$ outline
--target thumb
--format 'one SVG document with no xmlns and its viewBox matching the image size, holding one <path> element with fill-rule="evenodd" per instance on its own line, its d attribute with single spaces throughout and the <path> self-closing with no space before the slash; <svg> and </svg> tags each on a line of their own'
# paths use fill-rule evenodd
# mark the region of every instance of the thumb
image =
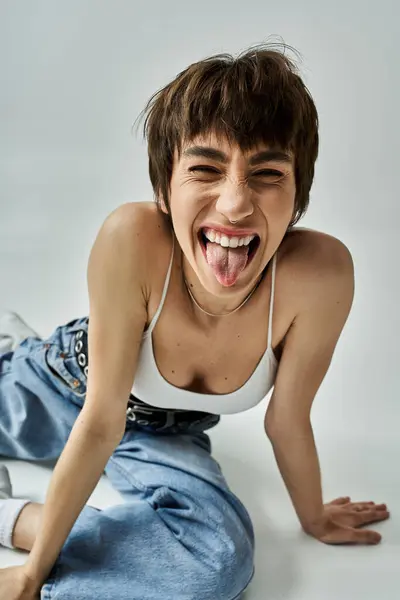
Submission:
<svg viewBox="0 0 400 600">
<path fill-rule="evenodd" d="M 372 545 L 377 544 L 381 541 L 382 537 L 378 532 L 372 530 L 364 529 L 354 529 L 353 527 L 354 542 L 357 543 Z"/>
<path fill-rule="evenodd" d="M 357 529 L 336 524 L 334 528 L 333 526 L 321 539 L 324 543 L 333 544 L 360 544 L 373 545 L 378 544 L 381 540 L 381 535 L 373 530 L 363 529 Z"/>
</svg>

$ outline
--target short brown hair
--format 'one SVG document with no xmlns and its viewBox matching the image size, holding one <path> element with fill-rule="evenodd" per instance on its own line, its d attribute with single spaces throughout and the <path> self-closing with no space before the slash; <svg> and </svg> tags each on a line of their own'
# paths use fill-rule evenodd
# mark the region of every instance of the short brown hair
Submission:
<svg viewBox="0 0 400 600">
<path fill-rule="evenodd" d="M 296 191 L 294 212 L 289 227 L 297 223 L 306 212 L 309 202 L 309 195 L 314 176 L 314 168 L 318 153 L 318 114 L 310 92 L 298 74 L 296 64 L 281 51 L 270 48 L 268 44 L 258 44 L 239 54 L 236 58 L 229 54 L 217 54 L 194 63 L 178 74 L 174 80 L 152 95 L 141 114 L 146 116 L 142 132 L 148 144 L 149 173 L 156 201 L 159 206 L 160 192 L 169 212 L 169 190 L 175 149 L 180 153 L 184 142 L 192 140 L 195 136 L 210 133 L 227 137 L 230 142 L 236 142 L 244 152 L 260 143 L 279 147 L 294 152 Z"/>
</svg>

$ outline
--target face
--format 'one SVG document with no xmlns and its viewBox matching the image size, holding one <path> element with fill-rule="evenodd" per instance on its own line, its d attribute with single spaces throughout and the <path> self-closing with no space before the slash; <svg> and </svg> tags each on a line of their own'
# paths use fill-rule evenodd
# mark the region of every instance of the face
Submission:
<svg viewBox="0 0 400 600">
<path fill-rule="evenodd" d="M 282 240 L 293 215 L 295 194 L 294 159 L 290 153 L 272 152 L 272 148 L 261 145 L 244 154 L 239 147 L 230 145 L 228 141 L 212 135 L 197 138 L 184 145 L 180 157 L 175 153 L 170 189 L 170 210 L 175 233 L 189 267 L 191 278 L 195 275 L 205 290 L 212 295 L 233 298 L 253 285 Z"/>
</svg>

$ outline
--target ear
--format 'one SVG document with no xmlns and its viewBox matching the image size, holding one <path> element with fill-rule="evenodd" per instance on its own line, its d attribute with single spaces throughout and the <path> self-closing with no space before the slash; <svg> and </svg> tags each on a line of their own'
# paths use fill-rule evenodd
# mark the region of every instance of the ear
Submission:
<svg viewBox="0 0 400 600">
<path fill-rule="evenodd" d="M 169 214 L 167 209 L 163 194 L 160 192 L 158 197 L 159 199 L 159 205 L 163 213 L 167 214 L 167 215 Z"/>
</svg>

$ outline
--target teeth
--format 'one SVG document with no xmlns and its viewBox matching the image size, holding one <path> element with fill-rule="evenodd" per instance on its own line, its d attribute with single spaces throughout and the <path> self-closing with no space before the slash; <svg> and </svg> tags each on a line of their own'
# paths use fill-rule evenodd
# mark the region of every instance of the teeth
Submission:
<svg viewBox="0 0 400 600">
<path fill-rule="evenodd" d="M 223 235 L 221 236 L 220 245 L 224 247 L 229 247 L 230 243 L 229 238 L 227 236 Z"/>
<path fill-rule="evenodd" d="M 203 232 L 206 238 L 211 242 L 220 244 L 222 247 L 226 247 L 235 248 L 249 245 L 252 240 L 257 236 L 251 235 L 243 237 L 239 237 L 235 236 L 233 237 L 229 237 L 216 231 L 212 230 L 207 230 Z"/>
</svg>

